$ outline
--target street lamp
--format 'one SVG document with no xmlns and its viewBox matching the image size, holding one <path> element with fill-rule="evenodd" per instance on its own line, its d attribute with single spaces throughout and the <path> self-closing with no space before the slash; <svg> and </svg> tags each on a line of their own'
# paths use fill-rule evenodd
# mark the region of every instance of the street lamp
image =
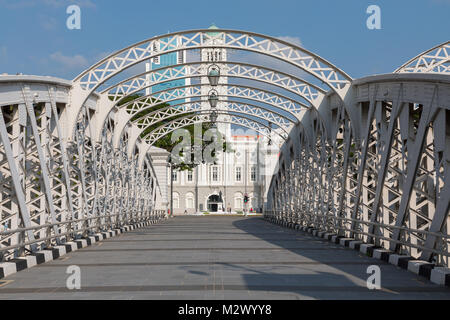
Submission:
<svg viewBox="0 0 450 320">
<path fill-rule="evenodd" d="M 168 216 L 173 216 L 173 167 L 171 154 L 170 156 L 169 154 L 167 166 L 169 167 L 170 165 L 170 182 L 171 180 L 170 189 L 170 215 Z"/>
<path fill-rule="evenodd" d="M 210 115 L 210 120 L 212 124 L 212 128 L 217 128 L 216 121 L 218 116 L 216 111 L 214 110 L 213 110 Z"/>
<path fill-rule="evenodd" d="M 208 95 L 208 100 L 211 107 L 212 108 L 216 108 L 219 99 L 218 98 L 218 94 L 216 90 L 214 89 L 210 91 Z"/>
<path fill-rule="evenodd" d="M 269 136 L 268 145 L 269 147 L 272 143 L 271 137 L 272 133 L 272 122 L 270 122 L 268 123 L 269 129 Z"/>
<path fill-rule="evenodd" d="M 218 84 L 219 79 L 220 75 L 220 69 L 216 64 L 212 65 L 208 68 L 208 79 L 210 83 L 211 86 L 217 86 Z"/>
<path fill-rule="evenodd" d="M 214 110 L 213 110 L 210 115 L 210 119 L 212 123 L 215 123 L 217 119 L 218 116 L 216 111 Z"/>
</svg>

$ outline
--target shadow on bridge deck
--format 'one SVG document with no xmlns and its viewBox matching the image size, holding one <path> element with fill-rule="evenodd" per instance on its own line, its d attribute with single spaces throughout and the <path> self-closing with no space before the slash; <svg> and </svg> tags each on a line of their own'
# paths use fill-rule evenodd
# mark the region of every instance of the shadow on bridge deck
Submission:
<svg viewBox="0 0 450 320">
<path fill-rule="evenodd" d="M 71 253 L 57 260 L 28 269 L 7 277 L 5 283 L 0 288 L 0 299 L 450 299 L 450 290 L 433 284 L 427 280 L 404 270 L 307 234 L 271 224 L 258 217 L 176 217 L 160 224 L 132 231 Z M 370 290 L 366 288 L 367 267 L 373 264 L 380 265 L 382 290 Z M 66 289 L 67 267 L 75 264 L 81 268 L 81 290 L 70 290 Z"/>
<path fill-rule="evenodd" d="M 311 235 L 307 233 L 270 224 L 260 218 L 250 218 L 248 219 L 235 221 L 233 225 L 251 235 L 298 255 L 299 261 L 285 263 L 281 261 L 274 261 L 275 265 L 294 266 L 293 273 L 283 274 L 266 271 L 262 271 L 252 267 L 235 265 L 230 266 L 241 270 L 243 278 L 251 290 L 267 290 L 283 292 L 288 291 L 298 294 L 299 297 L 317 299 L 450 299 L 450 289 L 431 284 L 428 280 L 377 259 L 373 259 L 357 251 L 352 250 Z M 371 265 L 378 265 L 381 270 L 381 290 L 368 290 L 366 282 L 368 277 L 367 268 Z M 260 232 L 264 227 L 282 236 L 274 237 L 272 233 Z M 255 230 L 255 225 L 264 225 L 260 230 Z"/>
</svg>

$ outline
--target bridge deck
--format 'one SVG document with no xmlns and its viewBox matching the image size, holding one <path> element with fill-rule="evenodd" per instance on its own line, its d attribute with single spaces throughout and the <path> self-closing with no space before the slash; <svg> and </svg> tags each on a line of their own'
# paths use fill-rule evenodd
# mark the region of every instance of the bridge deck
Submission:
<svg viewBox="0 0 450 320">
<path fill-rule="evenodd" d="M 307 299 L 450 299 L 450 290 L 433 284 L 425 279 L 386 263 L 365 256 L 355 251 L 303 233 L 273 225 L 257 217 L 248 218 L 238 217 L 177 217 L 162 223 L 120 235 L 69 254 L 57 260 L 28 269 L 8 277 L 0 289 L 0 299 Z M 81 269 L 81 290 L 68 290 L 66 286 L 66 267 L 77 264 Z M 366 288 L 367 267 L 373 263 L 381 267 L 381 290 L 370 290 Z"/>
</svg>

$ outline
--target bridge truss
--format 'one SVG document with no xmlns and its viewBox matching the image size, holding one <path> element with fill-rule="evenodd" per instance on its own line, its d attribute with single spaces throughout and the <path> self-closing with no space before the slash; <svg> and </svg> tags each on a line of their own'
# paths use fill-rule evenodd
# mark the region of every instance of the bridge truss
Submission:
<svg viewBox="0 0 450 320">
<path fill-rule="evenodd" d="M 0 164 L 1 192 L 0 196 L 1 252 L 4 261 L 100 232 L 144 221 L 156 222 L 166 216 L 158 208 L 168 183 L 156 172 L 167 164 L 165 159 L 150 155 L 157 140 L 175 130 L 189 125 L 211 121 L 211 109 L 207 107 L 209 85 L 204 83 L 211 62 L 192 61 L 152 70 L 124 78 L 123 73 L 140 64 L 168 53 L 224 48 L 262 57 L 260 64 L 239 61 L 215 62 L 227 83 L 219 83 L 218 120 L 249 128 L 267 137 L 278 136 L 281 148 L 279 163 L 268 190 L 264 216 L 270 220 L 307 226 L 365 242 L 398 253 L 448 266 L 449 247 L 450 157 L 450 92 L 448 42 L 432 49 L 409 61 L 392 74 L 368 77 L 355 80 L 326 60 L 303 48 L 278 39 L 254 33 L 231 30 L 192 30 L 151 38 L 111 54 L 82 73 L 71 82 L 48 78 L 0 76 Z M 188 79 L 190 83 L 147 94 L 146 90 L 181 79 Z M 263 65 L 263 61 L 277 61 L 290 66 L 292 72 L 284 72 L 271 65 Z"/>
</svg>

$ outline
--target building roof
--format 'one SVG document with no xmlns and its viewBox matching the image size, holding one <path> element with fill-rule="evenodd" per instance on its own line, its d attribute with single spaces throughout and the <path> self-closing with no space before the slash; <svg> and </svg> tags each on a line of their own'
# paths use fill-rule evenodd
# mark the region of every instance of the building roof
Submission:
<svg viewBox="0 0 450 320">
<path fill-rule="evenodd" d="M 215 23 L 211 23 L 213 24 L 207 29 L 214 30 L 215 30 L 220 28 L 216 26 Z M 219 33 L 215 32 L 208 32 L 207 34 L 211 36 L 215 36 Z"/>
<path fill-rule="evenodd" d="M 216 23 L 212 23 L 212 25 L 207 29 L 220 29 L 214 24 Z"/>
</svg>

